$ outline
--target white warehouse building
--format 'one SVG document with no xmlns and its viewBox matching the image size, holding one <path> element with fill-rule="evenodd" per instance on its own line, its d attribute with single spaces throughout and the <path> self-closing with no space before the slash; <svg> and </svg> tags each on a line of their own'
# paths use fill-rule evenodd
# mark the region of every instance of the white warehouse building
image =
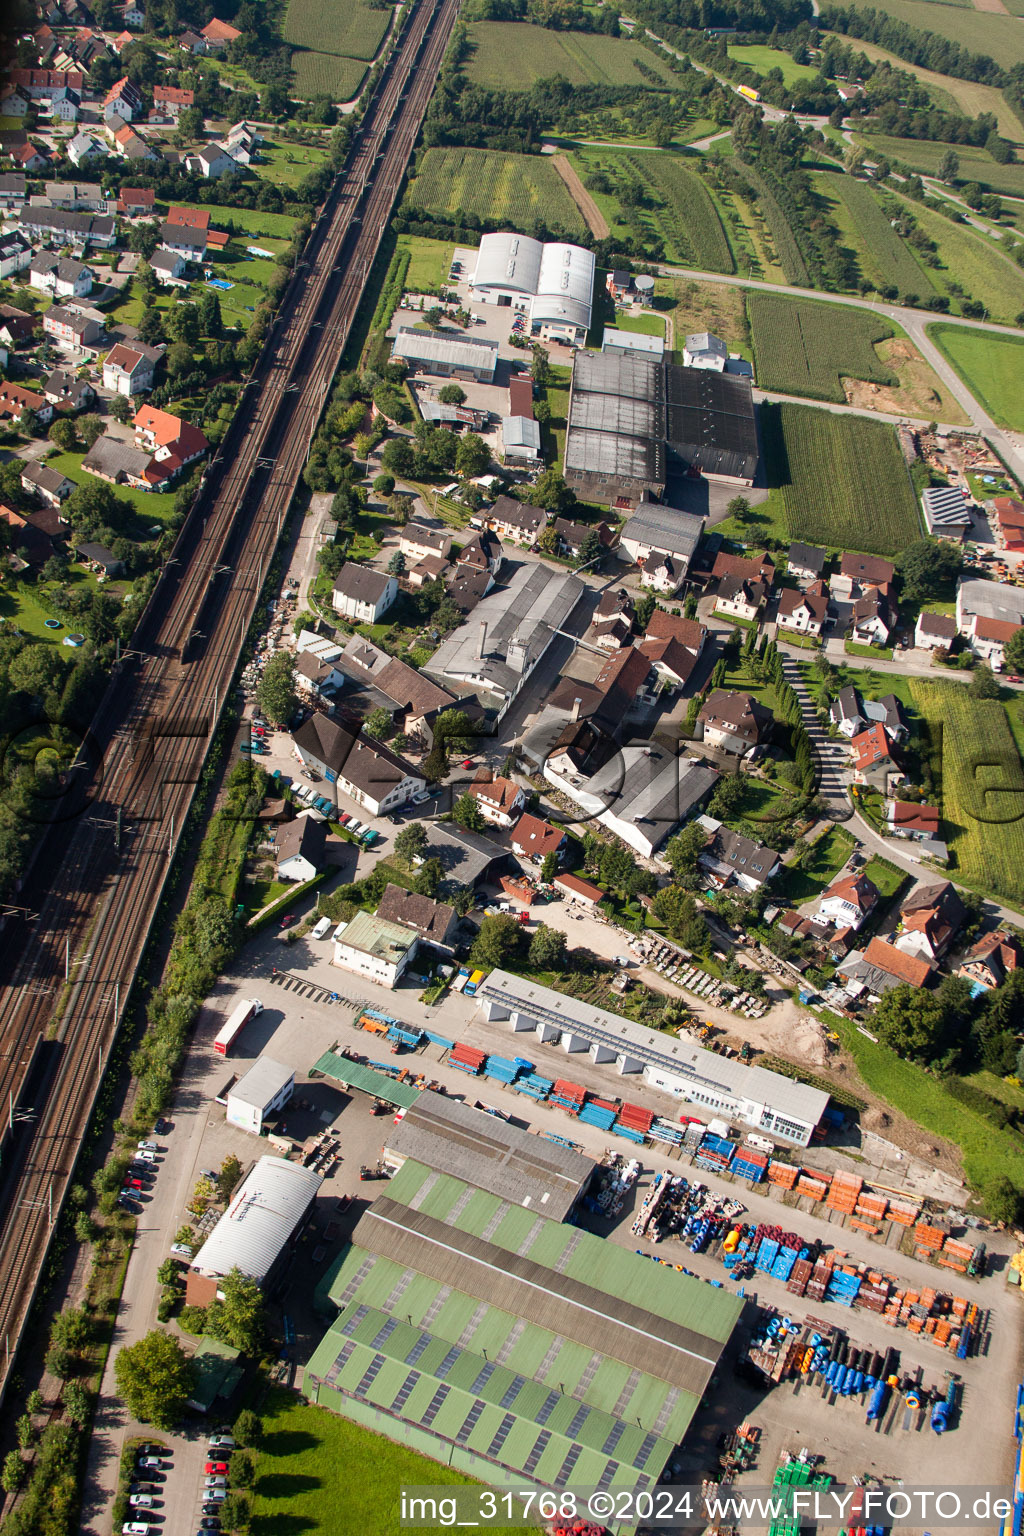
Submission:
<svg viewBox="0 0 1024 1536">
<path fill-rule="evenodd" d="M 294 1070 L 266 1056 L 261 1056 L 234 1086 L 228 1090 L 226 1116 L 227 1123 L 257 1135 L 261 1134 L 264 1122 L 272 1118 L 293 1096 L 295 1075 Z"/>
<path fill-rule="evenodd" d="M 584 345 L 591 321 L 595 272 L 595 254 L 582 247 L 566 243 L 547 242 L 510 232 L 483 235 L 478 252 L 476 267 L 470 281 L 470 297 L 477 302 L 508 307 L 529 316 L 531 334 L 538 339 L 576 346 Z"/>
<path fill-rule="evenodd" d="M 745 1065 L 702 1048 L 687 1039 L 666 1037 L 632 1021 L 523 978 L 495 969 L 478 988 L 477 1003 L 489 1020 L 508 1020 L 514 1033 L 532 1032 L 541 1043 L 559 1046 L 567 1053 L 587 1052 L 594 1062 L 615 1064 L 620 1074 L 641 1074 L 650 1085 L 716 1115 L 729 1118 L 796 1145 L 807 1145 L 828 1104 L 829 1094 L 759 1067 Z"/>
<path fill-rule="evenodd" d="M 227 1209 L 193 1260 L 188 1273 L 186 1297 L 192 1302 L 206 1306 L 217 1292 L 217 1283 L 235 1267 L 269 1291 L 280 1277 L 319 1192 L 323 1175 L 282 1158 L 266 1156 L 259 1159 L 232 1197 Z M 214 1283 L 204 1287 L 202 1281 Z"/>
</svg>

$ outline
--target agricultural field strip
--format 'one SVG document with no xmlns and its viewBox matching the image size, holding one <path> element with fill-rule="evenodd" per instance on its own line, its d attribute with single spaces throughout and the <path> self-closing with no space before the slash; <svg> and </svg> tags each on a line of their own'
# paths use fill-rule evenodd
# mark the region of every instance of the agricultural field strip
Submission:
<svg viewBox="0 0 1024 1536">
<path fill-rule="evenodd" d="M 924 32 L 934 32 L 976 53 L 986 54 L 997 60 L 1006 69 L 1024 61 L 1024 29 L 1016 16 L 979 12 L 969 5 L 936 4 L 933 0 L 885 0 L 881 8 L 888 15 Z M 856 48 L 858 40 L 850 36 L 849 42 Z"/>
<path fill-rule="evenodd" d="M 627 154 L 626 158 L 635 174 L 648 185 L 652 186 L 666 208 L 668 232 L 677 246 L 688 247 L 696 264 L 709 271 L 733 273 L 735 265 L 718 211 L 709 192 L 696 172 L 692 170 L 676 155 L 669 153 L 654 153 L 642 155 Z"/>
<path fill-rule="evenodd" d="M 840 382 L 841 375 L 893 387 L 900 382 L 874 351 L 874 343 L 893 337 L 893 326 L 872 313 L 758 292 L 747 292 L 747 307 L 756 361 L 756 375 L 760 386 L 771 391 L 841 403 L 847 398 Z"/>
<path fill-rule="evenodd" d="M 651 89 L 671 89 L 677 83 L 669 66 L 653 51 L 634 41 L 581 32 L 557 32 L 527 23 L 492 21 L 471 24 L 468 30 L 472 50 L 465 67 L 468 80 L 490 89 L 528 89 L 538 80 L 561 76 L 571 85 L 596 84 L 642 86 Z M 661 85 L 656 85 L 637 68 L 637 60 L 656 75 Z"/>
<path fill-rule="evenodd" d="M 996 422 L 1013 431 L 1024 432 L 1024 338 L 945 324 L 928 326 L 928 335 Z"/>
<path fill-rule="evenodd" d="M 864 134 L 863 141 L 870 154 L 898 160 L 927 175 L 936 176 L 946 154 L 952 149 L 959 161 L 959 180 L 964 183 L 976 181 L 986 189 L 1012 197 L 1024 198 L 1024 164 L 999 165 L 983 148 L 914 138 L 892 138 L 877 134 Z"/>
<path fill-rule="evenodd" d="M 768 185 L 755 167 L 737 160 L 734 164 L 737 171 L 756 195 L 758 206 L 767 226 L 780 265 L 788 283 L 796 286 L 811 287 L 810 275 L 788 219 Z"/>
<path fill-rule="evenodd" d="M 359 0 L 289 0 L 283 30 L 284 41 L 294 48 L 368 61 L 374 58 L 384 38 L 391 19 L 391 9 L 373 10 Z"/>
<path fill-rule="evenodd" d="M 431 148 L 425 153 L 420 171 L 408 188 L 407 203 L 447 218 L 469 214 L 498 225 L 511 224 L 514 228 L 529 229 L 540 219 L 551 231 L 561 231 L 575 239 L 587 235 L 585 222 L 553 166 L 540 157 L 465 148 Z"/>
<path fill-rule="evenodd" d="M 923 288 L 933 288 L 928 270 L 917 261 L 911 249 L 895 231 L 867 183 L 839 173 L 825 172 L 821 178 L 831 193 L 841 200 L 849 215 L 862 247 L 855 253 L 869 264 L 870 274 L 883 285 L 893 284 L 901 293 L 920 293 Z"/>
</svg>

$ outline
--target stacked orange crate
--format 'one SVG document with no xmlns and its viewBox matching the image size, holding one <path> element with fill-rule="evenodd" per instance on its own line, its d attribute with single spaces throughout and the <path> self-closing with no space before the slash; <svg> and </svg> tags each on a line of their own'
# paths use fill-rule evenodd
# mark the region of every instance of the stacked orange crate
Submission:
<svg viewBox="0 0 1024 1536">
<path fill-rule="evenodd" d="M 816 1200 L 822 1200 L 826 1195 L 828 1188 L 828 1184 L 816 1178 L 801 1174 L 796 1181 L 795 1189 L 798 1194 L 807 1195 Z"/>
<path fill-rule="evenodd" d="M 773 1159 L 769 1164 L 768 1177 L 770 1182 L 785 1188 L 793 1188 L 801 1171 L 797 1166 L 778 1161 Z"/>
<path fill-rule="evenodd" d="M 856 1203 L 856 1212 L 859 1216 L 880 1221 L 885 1216 L 888 1203 L 886 1197 L 862 1193 Z"/>
<path fill-rule="evenodd" d="M 852 1214 L 856 1208 L 858 1199 L 863 1188 L 863 1180 L 857 1176 L 837 1171 L 832 1177 L 831 1186 L 828 1193 L 827 1204 L 830 1208 Z"/>
<path fill-rule="evenodd" d="M 921 1207 L 901 1202 L 890 1200 L 888 1213 L 891 1220 L 905 1226 L 911 1226 L 916 1221 Z"/>
</svg>

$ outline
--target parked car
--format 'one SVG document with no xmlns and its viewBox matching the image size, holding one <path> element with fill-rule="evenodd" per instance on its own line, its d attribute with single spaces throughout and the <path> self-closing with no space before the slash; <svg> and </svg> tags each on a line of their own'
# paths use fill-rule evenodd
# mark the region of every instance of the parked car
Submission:
<svg viewBox="0 0 1024 1536">
<path fill-rule="evenodd" d="M 137 1159 L 147 1163 L 155 1163 L 156 1159 L 156 1153 L 149 1151 L 141 1151 L 137 1153 Z"/>
<path fill-rule="evenodd" d="M 227 1478 L 222 1475 L 215 1475 L 213 1476 L 207 1476 L 204 1481 L 204 1488 L 209 1489 L 227 1488 Z"/>
<path fill-rule="evenodd" d="M 140 1469 L 151 1470 L 160 1470 L 162 1466 L 161 1460 L 157 1457 L 151 1456 L 142 1456 L 137 1461 L 137 1465 Z"/>
<path fill-rule="evenodd" d="M 205 1465 L 205 1474 L 226 1474 L 229 1470 L 228 1463 L 221 1461 L 208 1461 Z"/>
<path fill-rule="evenodd" d="M 149 1151 L 156 1152 L 159 1150 L 156 1142 L 151 1140 L 144 1140 L 137 1142 L 138 1150 L 143 1151 Z"/>
<path fill-rule="evenodd" d="M 133 1191 L 141 1191 L 144 1187 L 141 1179 L 137 1178 L 129 1178 L 124 1185 L 122 1193 L 130 1193 Z"/>
<path fill-rule="evenodd" d="M 173 1243 L 170 1248 L 170 1252 L 173 1256 L 188 1261 L 193 1257 L 193 1249 L 189 1244 Z"/>
<path fill-rule="evenodd" d="M 152 1528 L 149 1522 L 133 1521 L 122 1524 L 122 1536 L 148 1536 Z"/>
<path fill-rule="evenodd" d="M 350 813 L 342 812 L 338 818 L 339 824 L 342 826 L 346 826 L 350 824 L 352 819 Z"/>
<path fill-rule="evenodd" d="M 237 1444 L 231 1434 L 224 1432 L 212 1434 L 209 1438 L 209 1447 L 211 1451 L 216 1450 L 223 1450 L 234 1449 Z"/>
<path fill-rule="evenodd" d="M 219 1506 L 228 1496 L 226 1487 L 204 1488 L 204 1502 L 202 1509 L 204 1514 L 213 1514 L 217 1513 Z"/>
<path fill-rule="evenodd" d="M 147 1509 L 152 1508 L 154 1504 L 153 1495 L 147 1494 L 137 1494 L 129 1496 L 129 1503 L 130 1507 Z"/>
<path fill-rule="evenodd" d="M 280 919 L 280 927 L 283 929 L 288 927 L 295 922 L 296 919 L 294 914 L 287 914 Z"/>
</svg>

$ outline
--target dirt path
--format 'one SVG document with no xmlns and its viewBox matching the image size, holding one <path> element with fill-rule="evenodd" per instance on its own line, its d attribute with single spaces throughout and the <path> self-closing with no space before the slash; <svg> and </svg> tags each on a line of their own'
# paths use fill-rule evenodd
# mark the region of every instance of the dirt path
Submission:
<svg viewBox="0 0 1024 1536">
<path fill-rule="evenodd" d="M 554 167 L 565 184 L 571 197 L 584 218 L 592 234 L 599 239 L 606 238 L 610 232 L 609 226 L 593 198 L 586 190 L 578 174 L 564 155 L 555 155 L 552 160 Z"/>
<path fill-rule="evenodd" d="M 974 7 L 977 11 L 1007 15 L 1012 14 L 1002 0 L 973 0 Z"/>
</svg>

